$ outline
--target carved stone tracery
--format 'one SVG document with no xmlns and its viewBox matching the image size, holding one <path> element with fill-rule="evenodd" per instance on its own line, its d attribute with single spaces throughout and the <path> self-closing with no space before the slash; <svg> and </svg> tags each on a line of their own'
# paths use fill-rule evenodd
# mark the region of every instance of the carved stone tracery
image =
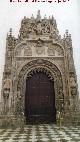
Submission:
<svg viewBox="0 0 80 142">
<path fill-rule="evenodd" d="M 60 108 L 60 103 L 59 105 L 61 97 L 63 100 L 63 84 L 61 72 L 59 70 L 55 65 L 50 62 L 46 60 L 41 59 L 39 62 L 39 60 L 35 60 L 30 62 L 24 66 L 22 68 L 20 72 L 19 72 L 17 85 L 17 89 L 18 93 L 20 90 L 21 102 L 22 105 L 20 106 L 24 109 L 22 109 L 24 113 L 25 105 L 25 101 L 24 103 L 25 97 L 26 82 L 26 78 L 27 79 L 31 77 L 33 73 L 37 71 L 37 72 L 41 71 L 39 72 L 45 72 L 46 74 L 49 78 L 49 79 L 53 81 L 54 79 L 54 86 L 53 86 L 55 89 L 55 97 L 56 109 L 59 110 Z"/>
<path fill-rule="evenodd" d="M 47 53 L 48 51 L 48 56 L 64 56 L 64 54 L 63 50 L 61 46 L 55 44 L 51 44 L 48 48 Z"/>
</svg>

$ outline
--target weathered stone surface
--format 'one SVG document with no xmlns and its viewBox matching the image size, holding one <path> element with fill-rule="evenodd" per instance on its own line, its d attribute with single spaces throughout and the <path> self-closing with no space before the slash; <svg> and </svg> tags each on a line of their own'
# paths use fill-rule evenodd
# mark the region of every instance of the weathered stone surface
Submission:
<svg viewBox="0 0 80 142">
<path fill-rule="evenodd" d="M 46 72 L 50 77 L 50 79 L 54 79 L 55 96 L 56 108 L 57 112 L 61 112 L 63 117 L 63 121 L 66 123 L 65 121 L 69 121 L 68 117 L 71 111 L 78 109 L 77 108 L 77 102 L 78 98 L 77 83 L 76 75 L 73 58 L 73 53 L 71 35 L 69 35 L 67 30 L 63 39 L 61 39 L 61 37 L 58 31 L 56 21 L 52 15 L 52 18 L 47 19 L 45 16 L 44 19 L 41 19 L 40 11 L 38 11 L 37 18 L 34 18 L 32 14 L 31 19 L 24 17 L 21 23 L 20 33 L 17 39 L 12 36 L 12 32 L 10 29 L 10 35 L 7 35 L 6 51 L 4 72 L 3 75 L 2 96 L 1 95 L 2 101 L 2 114 L 10 117 L 11 115 L 11 120 L 15 118 L 14 116 L 12 119 L 12 115 L 15 116 L 25 117 L 24 114 L 25 104 L 24 100 L 25 96 L 25 87 L 26 79 L 28 79 L 34 72 L 38 71 Z"/>
</svg>

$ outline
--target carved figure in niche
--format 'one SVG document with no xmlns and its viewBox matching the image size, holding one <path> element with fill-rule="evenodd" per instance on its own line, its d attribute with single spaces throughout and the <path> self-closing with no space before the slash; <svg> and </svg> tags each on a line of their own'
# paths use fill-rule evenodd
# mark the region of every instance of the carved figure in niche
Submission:
<svg viewBox="0 0 80 142">
<path fill-rule="evenodd" d="M 32 56 L 32 51 L 30 47 L 28 46 L 24 48 L 24 56 Z"/>
<path fill-rule="evenodd" d="M 50 28 L 48 24 L 46 24 L 45 27 L 45 33 L 50 33 Z"/>
<path fill-rule="evenodd" d="M 44 33 L 47 34 L 51 33 L 50 32 L 50 27 L 48 23 L 47 22 L 44 24 L 44 28 L 42 29 L 44 29 Z"/>
<path fill-rule="evenodd" d="M 45 32 L 45 27 L 43 25 L 42 30 L 42 34 L 46 33 Z"/>
<path fill-rule="evenodd" d="M 3 96 L 6 101 L 9 97 L 10 92 L 10 88 L 5 88 L 3 92 Z"/>
<path fill-rule="evenodd" d="M 35 24 L 32 24 L 32 34 L 35 35 L 37 31 L 36 32 L 37 29 Z"/>
<path fill-rule="evenodd" d="M 27 33 L 26 35 L 26 29 L 24 28 L 20 30 L 21 36 L 22 38 L 26 38 Z"/>
<path fill-rule="evenodd" d="M 75 87 L 76 86 L 76 82 L 74 77 L 72 75 L 70 78 L 70 85 L 71 87 Z"/>
<path fill-rule="evenodd" d="M 38 35 L 42 34 L 42 32 L 41 23 L 38 23 L 37 28 L 37 33 Z"/>
<path fill-rule="evenodd" d="M 4 112 L 6 115 L 9 109 L 9 103 L 8 102 L 9 100 L 10 88 L 8 89 L 9 88 L 5 88 L 3 91 L 4 104 Z"/>
<path fill-rule="evenodd" d="M 11 80 L 9 79 L 5 79 L 4 82 L 4 87 L 3 85 L 4 90 L 3 95 L 5 99 L 8 99 L 9 98 L 10 88 L 11 84 Z"/>
<path fill-rule="evenodd" d="M 57 40 L 58 37 L 56 33 L 56 32 L 55 28 L 52 33 L 52 35 L 55 41 L 56 40 Z"/>
<path fill-rule="evenodd" d="M 11 85 L 11 80 L 9 79 L 5 79 L 4 82 L 4 88 L 5 88 L 9 89 Z"/>
<path fill-rule="evenodd" d="M 73 72 L 70 72 L 70 83 L 71 91 L 71 95 L 74 97 L 77 93 L 76 87 L 76 83 L 75 76 Z"/>
<path fill-rule="evenodd" d="M 70 87 L 74 87 L 72 88 L 76 87 L 76 83 L 75 76 L 73 72 L 70 72 L 69 77 L 70 75 Z"/>
<path fill-rule="evenodd" d="M 71 87 L 71 94 L 74 98 L 75 95 L 77 95 L 77 91 L 76 87 Z"/>
<path fill-rule="evenodd" d="M 30 34 L 32 32 L 32 28 L 34 28 L 30 25 L 32 24 L 29 24 L 27 30 L 27 34 Z"/>
</svg>

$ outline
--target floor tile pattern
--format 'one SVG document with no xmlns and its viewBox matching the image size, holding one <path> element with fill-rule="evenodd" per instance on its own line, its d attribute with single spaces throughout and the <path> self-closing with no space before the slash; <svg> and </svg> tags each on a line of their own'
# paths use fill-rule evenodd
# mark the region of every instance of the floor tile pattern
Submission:
<svg viewBox="0 0 80 142">
<path fill-rule="evenodd" d="M 61 130 L 58 126 L 51 124 L 44 124 L 42 125 L 28 125 L 23 128 L 9 129 L 0 129 L 0 142 L 80 142 L 80 127 L 71 127 L 73 126 L 67 127 L 61 127 Z"/>
</svg>

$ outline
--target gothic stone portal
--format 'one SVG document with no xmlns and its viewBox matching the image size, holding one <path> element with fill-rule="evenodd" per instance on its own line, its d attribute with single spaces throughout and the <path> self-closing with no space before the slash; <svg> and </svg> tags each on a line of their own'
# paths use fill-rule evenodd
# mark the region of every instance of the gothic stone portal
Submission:
<svg viewBox="0 0 80 142">
<path fill-rule="evenodd" d="M 35 123 L 52 122 L 56 122 L 56 117 L 55 102 L 55 98 L 54 85 L 54 81 L 51 80 L 50 77 L 47 76 L 46 73 L 39 71 L 40 72 L 33 73 L 33 75 L 26 81 L 26 85 L 25 102 L 25 110 L 26 122 L 29 123 Z"/>
<path fill-rule="evenodd" d="M 61 74 L 58 68 L 52 63 L 46 60 L 42 60 L 44 59 L 40 60 L 35 60 L 30 62 L 23 67 L 20 72 L 18 78 L 19 78 L 18 83 L 18 90 L 21 100 L 21 104 L 19 107 L 21 107 L 21 109 L 19 108 L 20 112 L 20 114 L 22 110 L 26 118 L 26 122 L 29 123 L 36 123 L 41 122 L 39 123 L 46 122 L 52 122 L 56 123 L 56 111 L 60 111 L 60 99 L 62 99 L 62 103 L 64 103 L 63 87 L 62 78 Z M 17 112 L 19 112 L 18 109 Z M 19 101 L 19 98 L 18 99 Z"/>
<path fill-rule="evenodd" d="M 13 123 L 12 119 L 14 115 L 14 119 L 19 118 L 29 121 L 31 120 L 29 119 L 36 119 L 32 115 L 41 115 L 38 117 L 38 121 L 51 121 L 55 122 L 57 111 L 61 112 L 62 115 L 63 113 L 63 119 L 64 123 L 71 121 L 69 118 L 71 114 L 74 114 L 74 109 L 75 111 L 78 105 L 78 97 L 77 80 L 76 75 L 73 58 L 73 51 L 71 35 L 69 34 L 67 29 L 66 32 L 63 38 L 59 35 L 59 31 L 58 30 L 56 21 L 54 17 L 50 18 L 49 19 L 45 17 L 42 19 L 40 14 L 39 10 L 36 18 L 34 18 L 33 14 L 31 18 L 24 17 L 21 22 L 21 27 L 19 31 L 20 31 L 17 38 L 16 38 L 12 35 L 12 31 L 10 28 L 10 34 L 7 35 L 6 42 L 6 48 L 5 63 L 2 84 L 1 99 L 2 105 L 1 110 L 1 114 L 10 116 L 9 119 L 11 116 L 11 122 Z M 37 93 L 33 94 L 31 94 L 35 92 L 31 89 L 32 85 L 34 87 L 32 82 L 36 82 L 34 80 L 38 78 L 40 76 L 41 80 L 45 79 L 46 85 L 50 87 L 48 91 L 44 88 L 45 93 L 43 95 L 42 88 L 38 95 Z M 30 107 L 34 107 L 35 96 L 39 98 L 39 103 L 38 100 L 35 108 L 36 109 L 34 109 Z M 40 103 L 41 103 L 45 103 L 42 106 L 43 113 L 41 112 Z M 47 96 L 48 96 L 50 100 L 49 99 L 46 107 L 46 103 L 47 99 L 46 101 Z M 44 114 L 44 109 L 48 108 L 46 112 Z M 35 83 L 36 90 L 36 93 L 38 89 Z M 30 95 L 28 90 L 28 88 L 31 92 L 32 91 Z M 49 100 L 51 105 L 51 110 L 49 104 Z M 49 113 L 50 118 L 47 117 L 48 113 Z M 17 126 L 17 122 L 14 121 L 14 122 Z M 41 88 L 43 86 L 39 84 Z M 49 90 L 50 94 L 47 94 Z M 38 114 L 35 114 L 35 110 L 36 112 Z M 44 117 L 40 117 L 43 115 L 44 115 Z M 40 96 L 41 97 L 41 101 L 40 100 Z M 30 102 L 30 106 L 29 108 L 29 104 Z M 33 102 L 31 101 L 34 100 Z M 56 108 L 56 113 L 55 111 Z"/>
</svg>

